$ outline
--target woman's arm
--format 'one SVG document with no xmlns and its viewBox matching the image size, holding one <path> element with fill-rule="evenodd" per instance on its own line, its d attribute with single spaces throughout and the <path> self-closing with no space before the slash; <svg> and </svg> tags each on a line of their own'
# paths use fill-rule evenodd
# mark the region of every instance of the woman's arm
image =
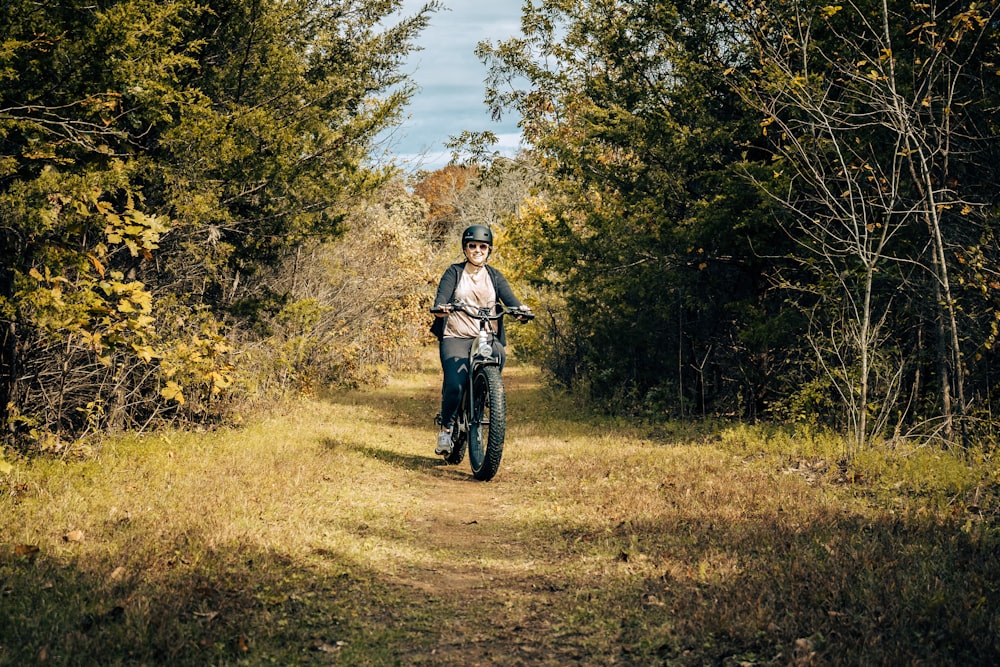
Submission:
<svg viewBox="0 0 1000 667">
<path fill-rule="evenodd" d="M 524 307 L 522 303 L 514 294 L 507 281 L 500 271 L 492 267 L 487 267 L 492 269 L 492 276 L 498 300 L 508 307 L 513 308 L 519 308 Z"/>
<path fill-rule="evenodd" d="M 461 265 L 459 264 L 453 264 L 447 268 L 441 278 L 434 301 L 434 306 L 441 306 L 450 303 L 457 285 L 458 275 Z"/>
</svg>

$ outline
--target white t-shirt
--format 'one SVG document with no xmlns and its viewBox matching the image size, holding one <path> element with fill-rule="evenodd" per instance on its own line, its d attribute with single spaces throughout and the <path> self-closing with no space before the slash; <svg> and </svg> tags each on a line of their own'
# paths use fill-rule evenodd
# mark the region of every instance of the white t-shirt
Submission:
<svg viewBox="0 0 1000 667">
<path fill-rule="evenodd" d="M 497 298 L 495 288 L 484 265 L 474 276 L 469 270 L 463 270 L 455 290 L 453 300 L 459 300 L 478 309 L 485 307 L 492 310 L 496 304 Z M 444 338 L 475 338 L 479 332 L 479 322 L 462 311 L 454 311 L 448 317 L 444 334 Z M 491 326 L 495 328 L 495 322 L 490 322 Z"/>
</svg>

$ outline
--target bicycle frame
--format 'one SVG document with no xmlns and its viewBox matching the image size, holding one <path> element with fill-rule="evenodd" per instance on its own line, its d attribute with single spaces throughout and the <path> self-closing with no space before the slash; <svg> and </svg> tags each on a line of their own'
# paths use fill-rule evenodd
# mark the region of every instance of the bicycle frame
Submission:
<svg viewBox="0 0 1000 667">
<path fill-rule="evenodd" d="M 478 367 L 487 365 L 500 366 L 500 358 L 493 355 L 494 350 L 492 346 L 496 343 L 496 335 L 488 326 L 488 322 L 497 320 L 503 316 L 502 312 L 497 316 L 491 316 L 487 313 L 483 313 L 486 309 L 481 309 L 480 315 L 474 316 L 479 320 L 480 328 L 479 336 L 474 340 L 469 355 L 469 377 L 468 388 L 471 396 L 472 380 L 474 372 Z M 489 354 L 481 353 L 484 345 L 489 347 Z"/>
<path fill-rule="evenodd" d="M 457 302 L 431 311 L 436 312 L 461 310 L 479 322 L 479 335 L 473 340 L 468 357 L 468 376 L 452 426 L 453 451 L 444 458 L 449 463 L 456 464 L 461 462 L 468 447 L 474 478 L 483 481 L 491 479 L 497 471 L 502 454 L 506 420 L 506 405 L 502 380 L 500 376 L 501 359 L 493 352 L 493 345 L 497 344 L 496 334 L 488 324 L 492 321 L 497 321 L 509 314 L 523 321 L 533 319 L 534 315 L 529 311 L 498 306 L 494 308 L 476 308 Z"/>
</svg>

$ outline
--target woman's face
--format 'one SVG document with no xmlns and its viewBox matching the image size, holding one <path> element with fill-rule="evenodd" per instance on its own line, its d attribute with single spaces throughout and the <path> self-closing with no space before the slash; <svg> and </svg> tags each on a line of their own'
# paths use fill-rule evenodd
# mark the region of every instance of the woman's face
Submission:
<svg viewBox="0 0 1000 667">
<path fill-rule="evenodd" d="M 476 266 L 481 266 L 485 264 L 490 252 L 490 245 L 480 242 L 469 242 L 464 247 L 464 253 L 469 262 Z"/>
</svg>

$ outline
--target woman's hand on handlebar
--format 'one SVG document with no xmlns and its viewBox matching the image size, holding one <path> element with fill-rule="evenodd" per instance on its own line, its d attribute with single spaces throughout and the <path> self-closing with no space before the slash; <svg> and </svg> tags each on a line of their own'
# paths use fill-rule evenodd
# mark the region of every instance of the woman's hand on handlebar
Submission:
<svg viewBox="0 0 1000 667">
<path fill-rule="evenodd" d="M 436 317 L 441 318 L 445 317 L 453 311 L 453 304 L 438 304 L 433 306 L 430 310 Z"/>
<path fill-rule="evenodd" d="M 524 323 L 534 319 L 535 316 L 530 307 L 526 305 L 523 305 L 517 308 L 511 309 L 511 313 L 515 316 L 518 321 Z"/>
<path fill-rule="evenodd" d="M 498 320 L 506 314 L 512 315 L 521 322 L 531 321 L 535 316 L 530 307 L 525 305 L 514 308 L 507 308 L 500 305 L 493 309 L 476 309 L 461 301 L 457 301 L 453 303 L 435 305 L 429 310 L 437 317 L 444 317 L 451 313 L 460 310 L 477 319 Z"/>
</svg>

